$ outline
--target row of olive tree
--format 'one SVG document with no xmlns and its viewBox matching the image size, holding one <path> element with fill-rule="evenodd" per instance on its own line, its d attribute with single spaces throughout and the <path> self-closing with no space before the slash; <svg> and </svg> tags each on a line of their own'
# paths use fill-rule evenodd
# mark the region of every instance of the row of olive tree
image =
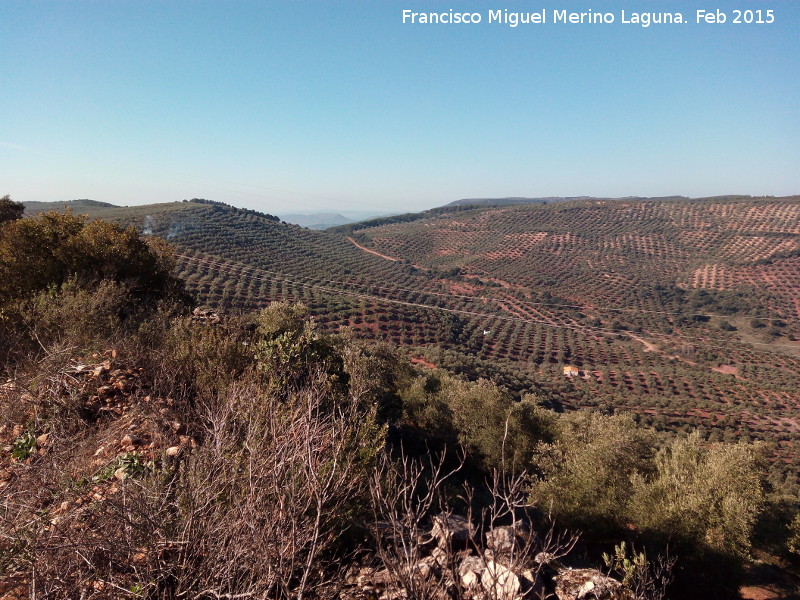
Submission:
<svg viewBox="0 0 800 600">
<path fill-rule="evenodd" d="M 136 588 L 156 597 L 230 597 L 239 593 L 297 598 L 324 587 L 338 556 L 356 547 L 344 532 L 354 531 L 366 505 L 368 472 L 384 442 L 421 454 L 433 449 L 464 447 L 468 463 L 463 475 L 477 482 L 496 469 L 530 473 L 529 504 L 566 526 L 585 530 L 588 541 L 616 542 L 623 538 L 680 556 L 678 585 L 702 591 L 703 597 L 729 597 L 738 581 L 737 570 L 749 554 L 753 527 L 764 503 L 764 464 L 757 447 L 746 445 L 705 445 L 695 436 L 668 442 L 637 426 L 630 417 L 581 412 L 559 415 L 543 408 L 549 398 L 529 395 L 517 400 L 489 380 L 471 381 L 440 371 L 417 374 L 387 346 L 369 346 L 344 336 L 322 336 L 301 306 L 274 304 L 247 327 L 230 324 L 215 329 L 196 325 L 165 305 L 182 301 L 181 283 L 171 275 L 168 248 L 111 224 L 53 212 L 22 220 L 14 202 L 0 201 L 0 214 L 9 215 L 0 225 L 0 326 L 6 346 L 2 367 L 8 372 L 43 367 L 29 357 L 62 345 L 72 357 L 112 342 L 127 348 L 130 360 L 150 373 L 149 394 L 174 399 L 202 444 L 194 453 L 176 462 L 167 461 L 129 489 L 131 498 L 97 513 L 97 521 L 75 539 L 77 529 L 47 530 L 19 555 L 63 586 L 51 594 L 78 595 L 73 571 L 84 577 L 125 564 L 142 547 L 149 561 L 136 573 Z M 94 423 L 82 423 L 81 396 L 76 394 L 68 429 L 58 424 L 64 410 L 41 410 L 54 421 L 32 423 L 33 431 L 62 431 L 65 439 L 85 437 L 90 447 L 98 434 Z M 60 475 L 72 467 L 67 453 L 59 464 L 39 475 L 35 468 L 17 482 L 20 499 L 27 490 L 43 489 L 51 500 L 62 496 Z M 111 561 L 104 553 L 103 527 L 111 534 L 138 531 Z M 50 377 L 31 372 L 31 390 Z M 44 404 L 56 402 L 49 388 L 39 391 Z M 81 554 L 60 551 L 83 543 Z M 87 556 L 102 562 L 86 565 Z"/>
</svg>

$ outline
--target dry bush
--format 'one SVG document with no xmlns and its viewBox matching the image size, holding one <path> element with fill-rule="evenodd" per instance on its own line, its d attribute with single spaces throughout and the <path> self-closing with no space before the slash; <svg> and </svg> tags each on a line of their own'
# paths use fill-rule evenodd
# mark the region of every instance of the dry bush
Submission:
<svg viewBox="0 0 800 600">
<path fill-rule="evenodd" d="M 330 410 L 325 392 L 324 375 L 320 374 L 311 384 L 294 392 L 284 403 L 262 395 L 258 388 L 246 385 L 231 388 L 227 395 L 202 407 L 207 429 L 203 446 L 183 465 L 171 488 L 170 524 L 164 531 L 164 542 L 174 550 L 158 569 L 163 579 L 166 573 L 176 596 L 213 597 L 235 594 L 247 597 L 303 598 L 327 582 L 326 576 L 340 539 L 366 490 L 367 468 L 374 456 L 379 433 L 351 402 L 343 399 Z"/>
<path fill-rule="evenodd" d="M 444 467 L 444 453 L 438 461 L 431 460 L 428 465 L 404 455 L 394 461 L 387 453 L 383 453 L 377 466 L 371 476 L 370 494 L 373 519 L 371 526 L 377 557 L 388 572 L 393 585 L 405 591 L 411 598 L 430 598 L 435 596 L 439 590 L 452 587 L 455 580 L 453 575 L 457 570 L 454 553 L 450 552 L 445 558 L 447 562 L 445 570 L 438 573 L 422 571 L 419 566 L 422 560 L 429 555 L 431 537 L 426 529 L 433 512 L 447 511 L 441 492 L 445 483 L 463 465 L 463 461 L 449 473 Z"/>
<path fill-rule="evenodd" d="M 669 555 L 669 549 L 663 554 L 658 555 L 655 559 L 649 559 L 644 551 L 638 552 L 632 544 L 629 552 L 625 541 L 615 545 L 613 554 L 604 553 L 602 557 L 607 568 L 612 575 L 618 576 L 620 580 L 632 590 L 634 597 L 638 600 L 664 600 L 667 589 L 673 580 L 672 572 L 677 559 Z"/>
<path fill-rule="evenodd" d="M 142 364 L 151 375 L 153 390 L 158 395 L 170 396 L 181 402 L 191 403 L 196 395 L 204 395 L 210 397 L 224 393 L 226 386 L 240 379 L 253 365 L 253 352 L 248 343 L 248 336 L 243 326 L 234 319 L 228 319 L 220 325 L 210 326 L 193 322 L 190 317 L 176 315 L 176 307 L 167 305 L 143 325 L 131 345 L 131 351 L 138 354 L 138 364 Z"/>
<path fill-rule="evenodd" d="M 578 536 L 568 532 L 557 532 L 553 523 L 538 533 L 534 529 L 528 499 L 528 478 L 524 473 L 517 475 L 503 463 L 501 469 L 494 471 L 487 482 L 489 501 L 476 514 L 472 508 L 478 504 L 472 487 L 465 483 L 461 502 L 468 507 L 466 518 L 455 516 L 444 494 L 446 483 L 463 467 L 463 460 L 452 470 L 445 469 L 444 454 L 439 460 L 429 459 L 427 463 L 401 455 L 397 460 L 384 454 L 372 476 L 370 488 L 373 514 L 372 529 L 377 557 L 389 576 L 383 583 L 404 597 L 424 599 L 473 599 L 478 597 L 494 600 L 508 597 L 507 570 L 525 575 L 519 597 L 543 598 L 547 595 L 540 576 L 542 569 L 567 555 L 575 546 Z M 464 559 L 471 555 L 478 560 L 489 575 L 482 592 L 463 585 L 461 569 Z M 466 525 L 466 539 L 454 540 L 448 529 L 457 521 Z"/>
<path fill-rule="evenodd" d="M 384 435 L 370 414 L 364 414 L 355 399 L 326 397 L 325 375 L 320 373 L 282 402 L 264 394 L 257 382 L 245 381 L 229 387 L 225 395 L 212 399 L 198 399 L 197 420 L 205 425 L 201 446 L 146 463 L 137 453 L 120 455 L 103 469 L 92 464 L 92 449 L 102 442 L 100 434 L 116 427 L 112 423 L 86 428 L 69 443 L 58 437 L 63 451 L 41 455 L 8 487 L 1 503 L 0 564 L 5 574 L 24 572 L 32 598 L 206 598 L 239 597 L 302 598 L 312 596 L 335 579 L 346 531 L 365 504 L 369 471 Z M 81 479 L 73 472 L 77 464 L 86 465 Z M 137 420 L 146 424 L 147 414 L 137 414 Z M 124 467 L 124 481 L 115 470 Z"/>
</svg>

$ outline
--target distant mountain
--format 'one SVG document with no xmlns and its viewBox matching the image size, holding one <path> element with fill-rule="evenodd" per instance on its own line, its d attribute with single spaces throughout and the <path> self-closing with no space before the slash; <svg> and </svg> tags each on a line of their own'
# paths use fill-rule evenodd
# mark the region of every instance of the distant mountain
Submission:
<svg viewBox="0 0 800 600">
<path fill-rule="evenodd" d="M 118 206 L 110 203 L 87 199 L 76 199 L 67 201 L 43 202 L 32 201 L 23 203 L 25 207 L 25 215 L 31 216 L 41 212 L 54 211 L 59 211 L 65 208 L 71 208 L 74 212 L 81 213 L 91 213 L 94 209 L 109 208 L 118 208 Z"/>
<path fill-rule="evenodd" d="M 316 211 L 301 213 L 283 214 L 279 215 L 280 219 L 288 223 L 299 225 L 306 228 L 316 230 L 320 230 L 358 223 L 368 220 L 394 215 L 397 213 L 371 210 L 341 210 L 336 212 L 330 211 Z"/>
<path fill-rule="evenodd" d="M 354 222 L 354 221 L 338 213 L 307 213 L 305 214 L 287 214 L 277 215 L 285 222 L 316 230 L 321 230 Z"/>
<path fill-rule="evenodd" d="M 485 205 L 492 206 L 498 206 L 528 204 L 543 204 L 572 201 L 624 199 L 635 200 L 659 200 L 663 201 L 668 200 L 688 199 L 687 197 L 681 196 L 649 197 L 604 198 L 588 196 L 581 196 L 577 197 L 536 197 L 532 198 L 526 197 L 481 198 L 471 198 L 461 199 L 445 205 L 443 207 L 468 206 L 481 206 Z"/>
</svg>

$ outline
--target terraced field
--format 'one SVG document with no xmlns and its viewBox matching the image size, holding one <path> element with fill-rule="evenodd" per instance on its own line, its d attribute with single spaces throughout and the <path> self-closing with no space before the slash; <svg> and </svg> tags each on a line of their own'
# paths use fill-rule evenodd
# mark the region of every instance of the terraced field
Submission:
<svg viewBox="0 0 800 600">
<path fill-rule="evenodd" d="M 464 209 L 349 232 L 319 232 L 281 223 L 273 217 L 217 204 L 187 202 L 129 208 L 83 206 L 77 211 L 115 220 L 170 240 L 179 251 L 179 272 L 201 303 L 230 310 L 252 311 L 276 299 L 303 300 L 326 330 L 349 328 L 356 334 L 400 344 L 421 364 L 432 364 L 497 380 L 517 393 L 542 392 L 568 407 L 591 405 L 607 410 L 630 410 L 657 428 L 688 431 L 697 427 L 711 439 L 753 437 L 774 443 L 774 456 L 800 467 L 800 344 L 793 339 L 800 337 L 800 198 L 645 201 L 586 201 L 555 204 Z M 564 377 L 564 365 L 578 367 L 578 377 Z"/>
<path fill-rule="evenodd" d="M 581 375 L 568 381 L 586 393 L 581 398 L 611 410 L 621 408 L 639 413 L 643 420 L 668 429 L 704 428 L 710 436 L 752 436 L 776 442 L 780 455 L 793 457 L 800 421 L 800 365 L 796 338 L 800 337 L 800 197 L 650 201 L 590 201 L 552 205 L 487 208 L 358 230 L 355 238 L 366 247 L 466 281 L 496 282 L 492 297 L 503 312 L 529 322 L 499 324 L 476 353 L 484 359 L 527 363 L 542 376 L 559 378 L 563 364 L 579 367 Z M 558 300 L 541 301 L 547 293 Z"/>
</svg>

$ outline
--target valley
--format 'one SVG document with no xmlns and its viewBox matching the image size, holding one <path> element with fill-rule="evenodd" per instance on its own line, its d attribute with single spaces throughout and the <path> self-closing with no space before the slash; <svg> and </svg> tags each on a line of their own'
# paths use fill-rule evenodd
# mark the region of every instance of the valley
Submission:
<svg viewBox="0 0 800 600">
<path fill-rule="evenodd" d="M 500 383 L 517 395 L 533 391 L 567 408 L 591 406 L 607 412 L 630 411 L 644 424 L 666 431 L 698 431 L 709 440 L 759 439 L 771 444 L 773 457 L 797 468 L 800 437 L 800 263 L 800 198 L 707 198 L 703 199 L 609 200 L 584 199 L 544 204 L 444 208 L 370 227 L 359 224 L 319 232 L 280 222 L 274 217 L 210 202 L 187 202 L 133 207 L 81 206 L 75 210 L 150 231 L 176 246 L 178 273 L 203 306 L 242 313 L 262 308 L 275 300 L 303 301 L 321 328 L 401 345 L 417 361 Z M 578 376 L 564 376 L 564 366 L 575 367 Z"/>
</svg>

